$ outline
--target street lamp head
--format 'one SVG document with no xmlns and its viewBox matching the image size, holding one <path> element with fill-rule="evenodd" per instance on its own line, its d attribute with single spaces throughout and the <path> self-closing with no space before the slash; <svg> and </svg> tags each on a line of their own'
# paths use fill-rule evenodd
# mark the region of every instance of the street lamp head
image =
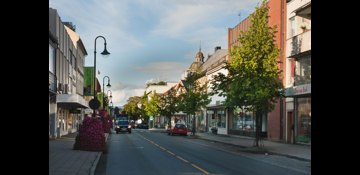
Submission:
<svg viewBox="0 0 360 175">
<path fill-rule="evenodd" d="M 107 87 L 110 88 L 111 87 L 110 82 L 108 82 Z"/>
<path fill-rule="evenodd" d="M 106 46 L 107 44 L 105 41 L 104 46 L 104 50 L 101 54 L 105 56 L 110 55 L 109 51 L 108 53 Z"/>
</svg>

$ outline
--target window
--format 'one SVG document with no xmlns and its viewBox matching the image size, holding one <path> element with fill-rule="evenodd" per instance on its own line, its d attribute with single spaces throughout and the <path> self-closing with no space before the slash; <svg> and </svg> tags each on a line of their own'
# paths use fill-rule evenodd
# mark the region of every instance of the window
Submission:
<svg viewBox="0 0 360 175">
<path fill-rule="evenodd" d="M 303 98 L 296 98 L 297 116 L 297 140 L 300 142 L 311 143 L 311 97 L 305 97 Z"/>
<path fill-rule="evenodd" d="M 185 125 L 179 124 L 178 124 L 174 127 L 179 128 L 185 128 Z"/>
<path fill-rule="evenodd" d="M 233 129 L 236 130 L 253 131 L 255 131 L 255 119 L 253 115 L 253 112 L 242 111 L 240 108 L 236 108 L 234 111 L 233 125 Z"/>
<path fill-rule="evenodd" d="M 290 18 L 290 37 L 296 36 L 295 35 L 295 17 L 291 17 L 293 18 Z"/>
<path fill-rule="evenodd" d="M 51 73 L 55 73 L 55 51 L 53 47 L 49 44 L 49 70 Z"/>
<path fill-rule="evenodd" d="M 300 58 L 296 61 L 295 70 L 295 85 L 311 84 L 311 57 L 309 54 L 308 56 Z"/>
<path fill-rule="evenodd" d="M 217 127 L 220 128 L 226 128 L 226 118 L 225 111 L 223 110 L 218 110 L 216 111 L 216 115 Z"/>
</svg>

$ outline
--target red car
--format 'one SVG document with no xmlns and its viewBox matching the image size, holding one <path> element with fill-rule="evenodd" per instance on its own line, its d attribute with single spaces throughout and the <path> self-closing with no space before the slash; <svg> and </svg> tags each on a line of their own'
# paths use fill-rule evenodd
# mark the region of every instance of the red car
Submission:
<svg viewBox="0 0 360 175">
<path fill-rule="evenodd" d="M 168 135 L 172 135 L 176 134 L 183 135 L 187 136 L 187 128 L 184 124 L 180 123 L 176 123 L 174 127 L 170 128 L 167 130 L 168 134 Z"/>
<path fill-rule="evenodd" d="M 133 122 L 131 123 L 130 124 L 131 128 L 133 128 L 134 130 L 135 126 L 135 123 Z"/>
</svg>

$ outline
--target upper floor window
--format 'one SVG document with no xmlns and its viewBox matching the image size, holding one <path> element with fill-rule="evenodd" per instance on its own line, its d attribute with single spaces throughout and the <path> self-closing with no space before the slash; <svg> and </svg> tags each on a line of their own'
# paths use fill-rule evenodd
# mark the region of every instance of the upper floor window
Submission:
<svg viewBox="0 0 360 175">
<path fill-rule="evenodd" d="M 55 73 L 55 50 L 49 43 L 49 70 L 51 73 Z"/>
<path fill-rule="evenodd" d="M 310 84 L 311 82 L 311 55 L 304 57 L 298 59 L 295 64 L 295 86 L 300 85 L 306 84 Z"/>
<path fill-rule="evenodd" d="M 290 37 L 296 36 L 295 35 L 295 17 L 291 17 L 293 18 L 290 18 Z"/>
</svg>

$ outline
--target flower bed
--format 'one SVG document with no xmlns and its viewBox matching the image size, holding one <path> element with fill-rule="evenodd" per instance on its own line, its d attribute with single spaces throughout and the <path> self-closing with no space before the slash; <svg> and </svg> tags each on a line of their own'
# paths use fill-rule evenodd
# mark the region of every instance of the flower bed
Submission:
<svg viewBox="0 0 360 175">
<path fill-rule="evenodd" d="M 110 128 L 113 128 L 113 123 L 111 117 L 106 110 L 101 110 L 99 113 L 99 114 L 101 117 L 101 119 L 103 123 L 103 128 L 105 133 L 109 133 L 110 135 L 111 131 Z"/>
<path fill-rule="evenodd" d="M 106 150 L 105 133 L 104 135 L 103 123 L 101 120 L 94 117 L 85 117 L 82 124 L 81 124 L 79 129 L 79 133 L 76 137 L 74 147 L 75 150 L 96 151 L 99 152 Z"/>
</svg>

